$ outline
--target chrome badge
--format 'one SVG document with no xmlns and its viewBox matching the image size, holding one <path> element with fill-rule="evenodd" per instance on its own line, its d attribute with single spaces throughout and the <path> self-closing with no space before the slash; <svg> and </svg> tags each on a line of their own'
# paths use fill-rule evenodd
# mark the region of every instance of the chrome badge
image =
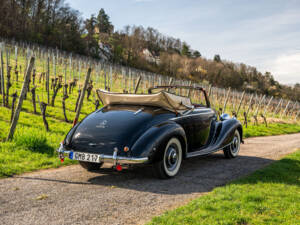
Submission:
<svg viewBox="0 0 300 225">
<path fill-rule="evenodd" d="M 96 124 L 96 128 L 106 128 L 107 122 L 107 120 L 105 120 L 101 121 L 97 126 Z"/>
</svg>

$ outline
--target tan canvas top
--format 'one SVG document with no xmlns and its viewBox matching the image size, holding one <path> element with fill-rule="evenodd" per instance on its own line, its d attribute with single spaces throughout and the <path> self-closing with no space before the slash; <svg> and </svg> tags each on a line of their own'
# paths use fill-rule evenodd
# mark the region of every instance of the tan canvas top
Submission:
<svg viewBox="0 0 300 225">
<path fill-rule="evenodd" d="M 163 108 L 174 112 L 178 112 L 186 110 L 192 108 L 192 105 L 190 99 L 186 97 L 179 96 L 163 91 L 153 94 L 125 94 L 108 92 L 104 90 L 97 90 L 98 97 L 102 102 L 104 106 L 111 104 L 125 104 L 144 105 L 155 106 Z"/>
</svg>

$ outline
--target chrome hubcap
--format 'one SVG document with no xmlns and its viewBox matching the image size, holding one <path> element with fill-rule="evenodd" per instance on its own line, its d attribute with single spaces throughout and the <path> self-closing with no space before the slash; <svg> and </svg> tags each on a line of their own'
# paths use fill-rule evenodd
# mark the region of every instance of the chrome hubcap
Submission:
<svg viewBox="0 0 300 225">
<path fill-rule="evenodd" d="M 169 171 L 173 171 L 176 167 L 178 162 L 179 157 L 178 156 L 178 151 L 177 147 L 178 146 L 172 145 L 167 149 L 165 161 L 166 161 L 166 166 Z"/>
<path fill-rule="evenodd" d="M 238 152 L 239 150 L 239 138 L 236 136 L 235 136 L 231 145 L 231 152 L 234 154 Z"/>
</svg>

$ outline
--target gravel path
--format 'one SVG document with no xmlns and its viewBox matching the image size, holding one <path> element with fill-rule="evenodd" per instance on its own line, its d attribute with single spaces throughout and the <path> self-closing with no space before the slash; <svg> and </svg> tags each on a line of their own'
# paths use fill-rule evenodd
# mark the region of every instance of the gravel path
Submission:
<svg viewBox="0 0 300 225">
<path fill-rule="evenodd" d="M 87 172 L 79 166 L 72 166 L 35 172 L 0 180 L 0 218 L 1 224 L 142 224 L 148 221 L 154 216 L 160 214 L 164 211 L 186 203 L 190 200 L 211 191 L 214 187 L 222 185 L 232 180 L 243 176 L 263 167 L 300 147 L 300 134 L 294 134 L 282 136 L 264 137 L 246 139 L 238 158 L 230 160 L 224 159 L 220 153 L 205 157 L 192 159 L 184 161 L 180 173 L 176 178 L 168 180 L 158 180 L 152 177 L 150 169 L 142 167 L 125 170 L 119 173 L 106 168 L 97 173 L 93 172 Z"/>
</svg>

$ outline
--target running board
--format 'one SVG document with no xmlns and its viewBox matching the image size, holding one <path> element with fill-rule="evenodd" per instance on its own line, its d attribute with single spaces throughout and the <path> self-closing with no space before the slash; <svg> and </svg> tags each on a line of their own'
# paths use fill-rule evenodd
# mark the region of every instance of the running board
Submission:
<svg viewBox="0 0 300 225">
<path fill-rule="evenodd" d="M 230 144 L 223 146 L 225 147 L 214 149 L 199 150 L 188 153 L 187 152 L 186 158 L 190 158 L 193 157 L 206 155 L 214 153 L 221 150 L 226 147 L 232 144 L 233 142 L 228 143 Z"/>
</svg>

